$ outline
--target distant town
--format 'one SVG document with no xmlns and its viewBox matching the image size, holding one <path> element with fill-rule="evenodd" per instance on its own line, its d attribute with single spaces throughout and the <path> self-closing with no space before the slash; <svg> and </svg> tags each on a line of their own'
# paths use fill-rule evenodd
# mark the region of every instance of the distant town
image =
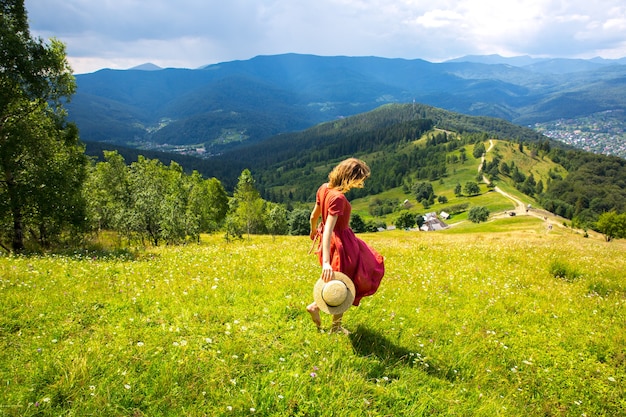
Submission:
<svg viewBox="0 0 626 417">
<path fill-rule="evenodd" d="M 531 127 L 548 137 L 590 152 L 607 155 L 614 155 L 626 159 L 626 116 L 624 110 L 615 110 L 596 113 L 588 116 L 572 119 L 561 119 L 545 123 L 538 123 Z"/>
</svg>

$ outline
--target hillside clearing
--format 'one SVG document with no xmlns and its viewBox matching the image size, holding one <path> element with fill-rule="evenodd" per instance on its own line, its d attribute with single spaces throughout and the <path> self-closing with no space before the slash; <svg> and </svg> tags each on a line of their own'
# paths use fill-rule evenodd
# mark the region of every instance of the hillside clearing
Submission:
<svg viewBox="0 0 626 417">
<path fill-rule="evenodd" d="M 625 407 L 626 285 L 625 241 L 607 243 L 561 230 L 548 233 L 522 227 L 522 223 L 539 220 L 530 217 L 493 221 L 494 234 L 484 230 L 425 233 L 396 231 L 362 235 L 386 257 L 387 274 L 378 293 L 347 313 L 343 322 L 352 333 L 349 337 L 316 332 L 305 311 L 319 267 L 308 253 L 309 238 L 257 236 L 227 245 L 220 236 L 205 236 L 201 245 L 156 248 L 116 256 L 97 253 L 68 256 L 0 258 L 0 370 L 2 415 L 12 416 L 45 415 L 106 415 L 110 416 L 203 415 L 392 415 L 401 416 L 438 415 L 517 416 L 522 409 L 527 416 L 619 415 Z"/>
</svg>

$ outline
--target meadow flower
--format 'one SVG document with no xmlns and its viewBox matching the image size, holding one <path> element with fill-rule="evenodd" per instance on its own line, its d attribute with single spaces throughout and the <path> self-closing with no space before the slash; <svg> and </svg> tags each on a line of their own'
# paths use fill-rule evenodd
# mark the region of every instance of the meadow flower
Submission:
<svg viewBox="0 0 626 417">
<path fill-rule="evenodd" d="M 129 384 L 125 384 L 124 387 L 125 389 L 129 390 L 131 387 L 131 385 Z"/>
<path fill-rule="evenodd" d="M 315 378 L 317 377 L 317 373 L 313 372 L 310 373 L 311 378 Z"/>
</svg>

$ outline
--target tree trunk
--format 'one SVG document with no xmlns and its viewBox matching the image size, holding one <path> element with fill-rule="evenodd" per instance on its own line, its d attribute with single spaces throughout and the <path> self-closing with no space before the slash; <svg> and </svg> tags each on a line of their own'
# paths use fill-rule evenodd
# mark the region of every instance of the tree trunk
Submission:
<svg viewBox="0 0 626 417">
<path fill-rule="evenodd" d="M 24 250 L 23 235 L 23 217 L 21 211 L 19 207 L 12 207 L 13 223 L 13 231 L 12 248 L 15 253 L 20 253 Z"/>
<path fill-rule="evenodd" d="M 19 253 L 23 252 L 24 248 L 23 223 L 23 215 L 19 201 L 17 188 L 12 172 L 5 172 L 7 191 L 9 198 L 9 203 L 13 220 L 12 249 L 14 253 Z"/>
</svg>

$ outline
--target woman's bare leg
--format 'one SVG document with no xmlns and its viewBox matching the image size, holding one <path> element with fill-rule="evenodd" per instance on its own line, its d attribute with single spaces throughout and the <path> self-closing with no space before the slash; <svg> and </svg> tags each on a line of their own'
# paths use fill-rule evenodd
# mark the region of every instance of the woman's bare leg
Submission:
<svg viewBox="0 0 626 417">
<path fill-rule="evenodd" d="M 346 329 L 342 327 L 342 321 L 343 313 L 341 314 L 333 315 L 332 325 L 331 330 L 332 333 L 340 333 L 349 334 L 350 332 Z"/>
<path fill-rule="evenodd" d="M 310 315 L 317 328 L 320 329 L 321 325 L 321 320 L 319 307 L 317 306 L 315 302 L 313 302 L 306 308 Z"/>
</svg>

